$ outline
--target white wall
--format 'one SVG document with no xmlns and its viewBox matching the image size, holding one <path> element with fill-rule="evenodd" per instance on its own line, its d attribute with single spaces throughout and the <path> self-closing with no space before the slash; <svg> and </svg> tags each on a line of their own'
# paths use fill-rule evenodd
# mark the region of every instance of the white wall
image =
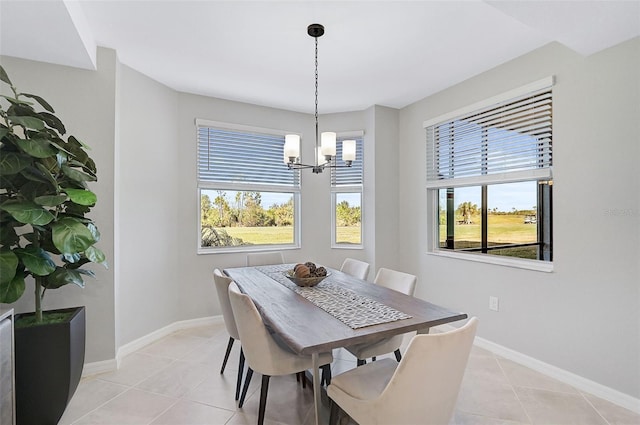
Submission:
<svg viewBox="0 0 640 425">
<path fill-rule="evenodd" d="M 165 326 L 184 318 L 178 302 L 184 283 L 185 270 L 178 261 L 180 254 L 186 247 L 178 247 L 178 236 L 181 231 L 179 216 L 181 205 L 177 202 L 181 170 L 176 160 L 183 148 L 178 139 L 177 126 L 178 96 L 176 92 L 124 65 L 118 65 L 118 92 L 119 96 L 116 174 L 116 216 L 118 225 L 116 229 L 117 281 L 116 291 L 117 347 L 121 346 Z"/>
<path fill-rule="evenodd" d="M 400 112 L 400 217 L 400 256 L 403 268 L 420 276 L 416 296 L 480 317 L 479 336 L 636 398 L 640 398 L 640 179 L 637 167 L 640 151 L 640 39 L 635 39 L 586 58 L 580 56 L 558 44 L 551 44 L 409 106 Z M 427 239 L 431 232 L 426 223 L 425 157 L 426 151 L 423 121 L 539 79 L 549 75 L 555 75 L 553 122 L 554 130 L 554 233 L 554 272 L 544 273 L 427 255 Z M 488 312 L 489 295 L 500 297 L 500 312 Z"/>
</svg>

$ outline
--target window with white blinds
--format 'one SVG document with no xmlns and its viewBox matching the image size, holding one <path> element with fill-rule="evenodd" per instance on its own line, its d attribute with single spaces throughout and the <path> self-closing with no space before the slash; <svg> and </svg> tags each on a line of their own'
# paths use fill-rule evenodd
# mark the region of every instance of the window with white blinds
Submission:
<svg viewBox="0 0 640 425">
<path fill-rule="evenodd" d="M 363 140 L 362 136 L 357 138 L 350 138 L 356 141 L 356 159 L 352 163 L 351 167 L 331 168 L 331 184 L 333 187 L 348 186 L 361 186 L 363 183 Z M 343 165 L 341 160 L 342 156 L 342 140 L 350 139 L 346 137 L 344 138 L 338 138 L 338 142 L 336 148 L 336 155 L 332 161 L 333 165 Z"/>
<path fill-rule="evenodd" d="M 235 130 L 198 124 L 197 128 L 198 136 L 198 181 L 203 182 L 228 183 L 244 183 L 256 185 L 299 187 L 300 175 L 299 170 L 289 170 L 283 162 L 283 156 L 284 134 L 271 134 L 245 130 Z"/>
<path fill-rule="evenodd" d="M 285 132 L 281 131 L 196 119 L 197 143 L 197 182 L 199 198 L 199 230 L 198 253 L 241 252 L 279 248 L 300 248 L 300 170 L 289 170 L 283 158 Z"/>
<path fill-rule="evenodd" d="M 550 86 L 534 92 L 529 92 L 502 102 L 449 119 L 426 126 L 427 148 L 427 188 L 456 187 L 495 182 L 510 182 L 551 178 L 552 168 L 552 93 Z"/>
<path fill-rule="evenodd" d="M 550 77 L 425 122 L 427 149 L 427 167 L 426 185 L 431 206 L 430 251 L 442 255 L 544 271 L 549 271 L 553 256 L 552 190 L 553 144 L 553 78 Z"/>
<path fill-rule="evenodd" d="M 356 156 L 350 167 L 331 168 L 331 191 L 333 211 L 332 219 L 333 223 L 332 242 L 332 248 L 362 249 L 363 245 L 362 230 L 363 174 L 364 144 L 363 134 L 361 131 L 339 134 L 336 149 L 336 156 L 332 161 L 332 165 L 345 165 L 342 161 L 342 140 L 356 140 Z"/>
</svg>

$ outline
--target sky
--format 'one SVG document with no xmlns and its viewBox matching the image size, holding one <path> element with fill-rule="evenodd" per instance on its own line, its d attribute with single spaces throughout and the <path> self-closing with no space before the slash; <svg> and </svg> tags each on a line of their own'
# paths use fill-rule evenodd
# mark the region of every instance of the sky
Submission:
<svg viewBox="0 0 640 425">
<path fill-rule="evenodd" d="M 527 210 L 534 209 L 537 204 L 537 199 L 536 182 L 517 182 L 490 186 L 488 192 L 488 209 L 497 208 L 498 211 L 509 212 L 514 208 L 518 210 Z M 473 187 L 457 188 L 454 192 L 454 202 L 456 209 L 462 202 L 470 202 L 480 207 L 481 205 L 481 190 L 479 186 Z M 440 191 L 440 197 L 446 197 L 446 188 Z"/>
</svg>

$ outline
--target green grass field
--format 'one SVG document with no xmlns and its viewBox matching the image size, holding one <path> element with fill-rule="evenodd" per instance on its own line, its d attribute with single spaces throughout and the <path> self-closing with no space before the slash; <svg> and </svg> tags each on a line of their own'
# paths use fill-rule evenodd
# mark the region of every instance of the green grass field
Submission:
<svg viewBox="0 0 640 425">
<path fill-rule="evenodd" d="M 488 238 L 489 242 L 501 244 L 504 243 L 521 243 L 536 242 L 537 238 L 537 226 L 534 224 L 524 224 L 524 216 L 516 215 L 488 215 Z M 475 215 L 472 219 L 474 224 L 456 224 L 454 230 L 454 236 L 456 240 L 464 241 L 477 242 L 481 242 L 481 232 L 480 217 Z M 442 243 L 446 240 L 446 226 L 441 223 L 439 236 Z"/>
<path fill-rule="evenodd" d="M 293 233 L 294 231 L 292 226 L 278 227 L 225 227 L 224 230 L 231 236 L 253 244 L 282 244 L 293 243 Z M 337 232 L 337 243 L 343 243 L 360 244 L 360 227 L 352 226 L 338 227 Z"/>
<path fill-rule="evenodd" d="M 489 215 L 489 240 L 491 244 L 536 242 L 537 238 L 537 226 L 533 224 L 524 224 L 524 216 L 514 215 Z M 223 229 L 232 236 L 254 244 L 282 244 L 293 243 L 293 226 L 283 227 L 227 227 Z M 481 229 L 479 217 L 473 217 L 474 224 L 463 225 L 455 224 L 455 240 L 467 243 L 471 246 L 475 243 L 481 243 Z M 360 227 L 354 226 L 346 226 L 337 228 L 337 243 L 360 244 Z M 446 225 L 440 225 L 440 241 L 444 242 L 446 238 Z"/>
</svg>

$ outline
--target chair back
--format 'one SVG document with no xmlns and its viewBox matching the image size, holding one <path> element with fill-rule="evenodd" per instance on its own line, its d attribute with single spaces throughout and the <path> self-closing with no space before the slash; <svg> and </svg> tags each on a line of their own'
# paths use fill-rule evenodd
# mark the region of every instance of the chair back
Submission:
<svg viewBox="0 0 640 425">
<path fill-rule="evenodd" d="M 374 283 L 396 291 L 404 293 L 404 294 L 413 296 L 417 280 L 417 276 L 385 268 L 380 268 L 375 278 Z"/>
<path fill-rule="evenodd" d="M 274 339 L 275 335 L 271 335 L 265 326 L 260 314 L 251 298 L 241 292 L 233 281 L 229 286 L 229 296 L 242 343 L 244 354 L 251 368 L 255 371 L 265 375 L 275 376 L 297 372 L 311 367 L 311 356 L 300 356 L 281 346 Z"/>
<path fill-rule="evenodd" d="M 283 264 L 284 260 L 282 252 L 278 251 L 274 252 L 269 252 L 251 253 L 247 254 L 247 266 L 258 266 L 262 265 Z"/>
<path fill-rule="evenodd" d="M 453 413 L 478 324 L 478 319 L 473 317 L 461 328 L 446 333 L 417 335 L 411 340 L 406 352 L 387 385 L 375 403 L 383 408 L 376 412 L 380 423 L 409 424 L 448 424 Z"/>
<path fill-rule="evenodd" d="M 367 279 L 370 267 L 369 263 L 351 258 L 346 258 L 343 263 L 340 270 L 345 273 L 360 279 L 365 280 Z"/>
<path fill-rule="evenodd" d="M 213 273 L 214 277 L 214 281 L 226 328 L 228 333 L 233 339 L 240 340 L 240 338 L 236 323 L 229 298 L 228 287 L 233 281 L 232 279 L 224 275 L 220 270 L 216 268 Z"/>
</svg>

